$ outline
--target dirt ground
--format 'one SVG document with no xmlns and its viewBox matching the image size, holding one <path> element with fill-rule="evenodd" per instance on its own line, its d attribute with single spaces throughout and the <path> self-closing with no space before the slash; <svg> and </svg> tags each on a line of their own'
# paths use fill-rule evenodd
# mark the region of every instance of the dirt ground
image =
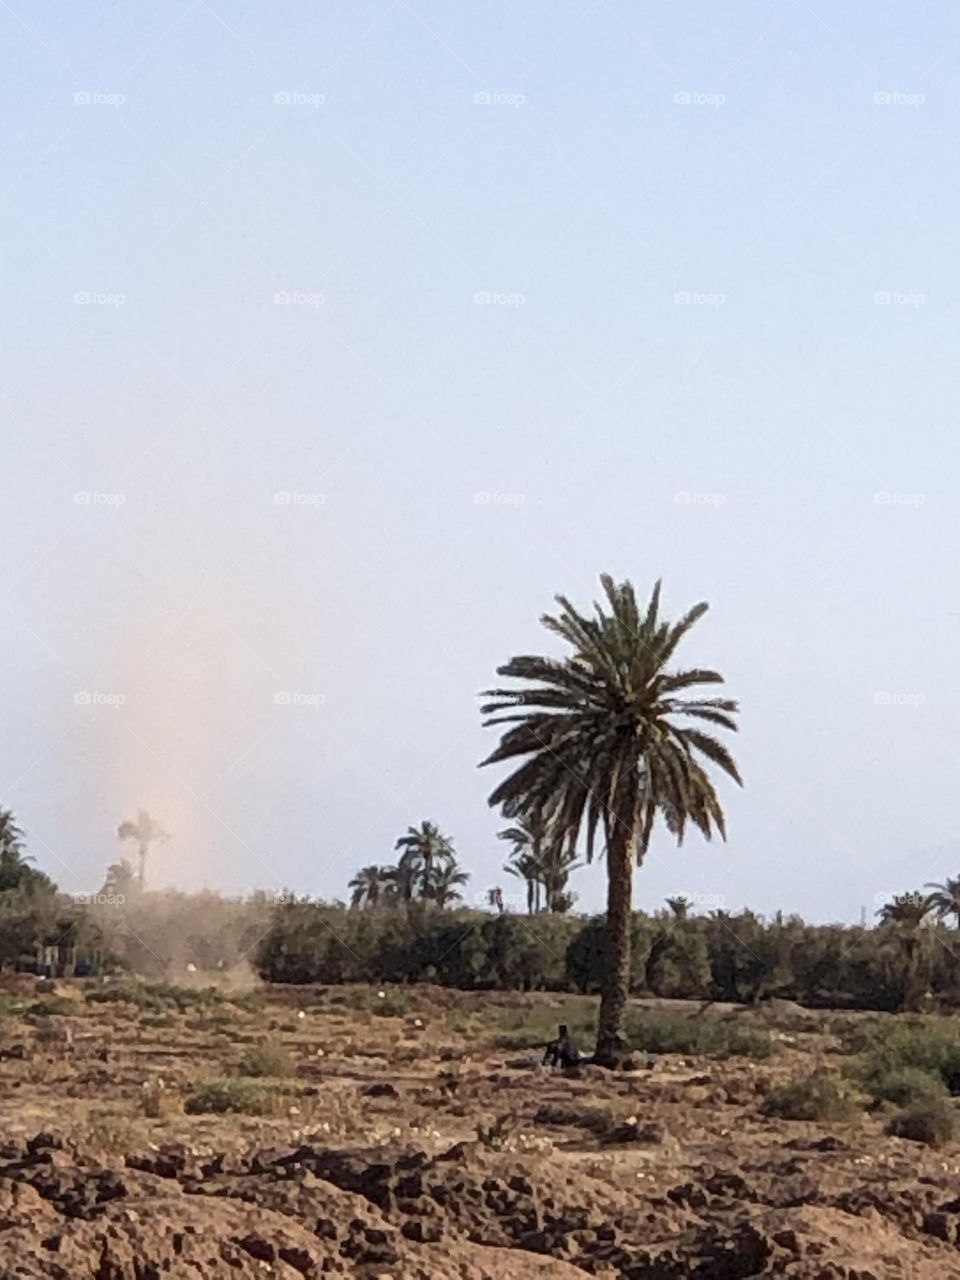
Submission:
<svg viewBox="0 0 960 1280">
<path fill-rule="evenodd" d="M 778 1051 L 762 1061 L 661 1056 L 653 1066 L 615 1075 L 589 1066 L 572 1075 L 542 1069 L 532 1041 L 554 1023 L 584 1012 L 584 998 L 464 993 L 437 989 L 271 988 L 233 1000 L 142 988 L 134 1001 L 112 999 L 97 980 L 42 985 L 32 978 L 7 982 L 0 1025 L 0 1278 L 55 1277 L 59 1280 L 150 1280 L 154 1277 L 389 1277 L 399 1280 L 572 1280 L 585 1274 L 644 1280 L 778 1276 L 841 1280 L 960 1278 L 960 1148 L 932 1149 L 883 1134 L 883 1118 L 869 1114 L 827 1126 L 765 1118 L 759 1105 L 772 1082 L 834 1066 L 839 1033 L 856 1015 L 685 1009 L 693 1016 L 748 1018 L 768 1028 Z M 193 1113 L 210 1104 L 237 1106 L 227 1114 Z M 249 1079 L 250 1062 L 272 1074 Z"/>
</svg>

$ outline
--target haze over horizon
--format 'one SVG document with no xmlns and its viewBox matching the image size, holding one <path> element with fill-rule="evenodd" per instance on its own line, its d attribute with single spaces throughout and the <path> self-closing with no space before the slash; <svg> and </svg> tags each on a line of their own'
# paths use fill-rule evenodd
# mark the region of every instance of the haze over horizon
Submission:
<svg viewBox="0 0 960 1280">
<path fill-rule="evenodd" d="M 955 660 L 960 624 L 952 552 L 957 543 L 960 197 L 955 173 L 960 95 L 960 15 L 954 6 L 848 3 L 630 4 L 620 0 L 471 4 L 425 0 L 250 6 L 231 0 L 115 5 L 16 0 L 0 8 L 6 118 L 0 219 L 7 305 L 2 321 L 0 636 L 6 671 L 0 798 L 26 829 L 28 850 L 68 893 L 92 890 L 122 853 L 116 823 L 147 807 L 173 837 L 150 856 L 153 884 L 339 895 L 358 866 L 392 860 L 396 836 L 428 817 L 454 838 L 474 902 L 505 878 L 501 818 L 485 804 L 498 774 L 476 768 L 496 739 L 481 728 L 477 696 L 511 654 L 560 651 L 538 620 L 558 591 L 587 606 L 605 570 L 647 592 L 659 577 L 671 617 L 704 598 L 712 608 L 680 653 L 681 664 L 717 667 L 743 709 L 734 749 L 746 786 L 724 788 L 728 844 L 657 837 L 636 880 L 635 904 L 652 909 L 669 893 L 826 921 L 872 916 L 881 898 L 960 872 L 951 808 L 960 777 Z M 573 874 L 581 911 L 602 907 L 605 876 L 600 865 Z"/>
</svg>

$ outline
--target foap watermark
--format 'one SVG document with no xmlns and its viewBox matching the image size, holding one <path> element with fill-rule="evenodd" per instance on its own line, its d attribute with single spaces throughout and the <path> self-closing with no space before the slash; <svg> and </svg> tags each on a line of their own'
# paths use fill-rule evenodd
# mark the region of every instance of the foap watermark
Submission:
<svg viewBox="0 0 960 1280">
<path fill-rule="evenodd" d="M 310 507 L 319 508 L 325 504 L 325 495 L 317 492 L 304 492 L 296 490 L 291 491 L 283 490 L 273 493 L 273 503 L 277 506 Z"/>
<path fill-rule="evenodd" d="M 919 507 L 926 504 L 926 494 L 895 491 L 876 491 L 873 496 L 874 504 L 880 506 L 906 506 Z"/>
<path fill-rule="evenodd" d="M 119 308 L 126 304 L 126 295 L 119 293 L 83 290 L 73 293 L 73 304 L 80 306 L 101 306 Z"/>
<path fill-rule="evenodd" d="M 687 905 L 687 909 L 725 910 L 727 900 L 724 895 L 715 893 L 693 892 L 686 892 L 676 896 Z"/>
<path fill-rule="evenodd" d="M 882 290 L 874 293 L 873 298 L 874 305 L 887 306 L 902 306 L 916 308 L 923 306 L 927 300 L 923 293 L 909 293 L 895 290 L 891 291 Z"/>
<path fill-rule="evenodd" d="M 497 90 L 489 90 L 476 92 L 473 97 L 474 105 L 485 106 L 504 106 L 516 108 L 524 105 L 527 99 L 525 93 L 505 92 Z"/>
<path fill-rule="evenodd" d="M 497 491 L 478 491 L 473 496 L 474 504 L 480 506 L 504 506 L 521 507 L 526 501 L 525 495 L 517 493 L 504 493 Z"/>
<path fill-rule="evenodd" d="M 898 892 L 878 892 L 874 894 L 874 902 L 878 913 L 886 906 L 904 906 L 919 907 L 925 905 L 928 900 L 927 895 L 917 890 Z"/>
<path fill-rule="evenodd" d="M 116 109 L 125 104 L 127 100 L 125 95 L 121 93 L 110 93 L 99 90 L 95 91 L 78 91 L 73 93 L 73 101 L 75 106 L 105 106 Z"/>
<path fill-rule="evenodd" d="M 473 304 L 478 305 L 503 306 L 516 308 L 525 304 L 526 296 L 521 293 L 509 293 L 493 291 L 478 291 L 473 294 Z"/>
<path fill-rule="evenodd" d="M 727 100 L 725 94 L 695 90 L 677 91 L 673 96 L 674 105 L 693 106 L 704 106 L 714 108 L 718 108 L 724 105 Z"/>
<path fill-rule="evenodd" d="M 482 892 L 473 893 L 473 904 L 477 907 L 494 907 L 501 911 L 527 911 L 527 900 L 524 894 L 512 892 L 504 892 L 496 887 Z"/>
<path fill-rule="evenodd" d="M 676 505 L 689 506 L 719 507 L 725 504 L 726 500 L 725 494 L 694 491 L 679 491 L 674 494 L 673 500 Z"/>
<path fill-rule="evenodd" d="M 702 306 L 718 308 L 724 306 L 726 301 L 726 296 L 719 293 L 711 293 L 700 291 L 689 291 L 683 290 L 674 292 L 673 299 L 674 305 L 695 306 Z"/>
<path fill-rule="evenodd" d="M 900 706 L 919 707 L 926 704 L 926 696 L 921 693 L 904 691 L 878 691 L 873 694 L 873 703 L 878 706 Z"/>
<path fill-rule="evenodd" d="M 122 493 L 95 491 L 84 491 L 76 491 L 73 496 L 74 505 L 110 507 L 120 507 L 126 503 L 126 495 Z"/>
<path fill-rule="evenodd" d="M 123 893 L 101 892 L 93 893 L 76 893 L 72 895 L 73 901 L 79 905 L 90 905 L 119 908 L 123 907 L 126 903 L 127 899 Z"/>
<path fill-rule="evenodd" d="M 522 706 L 528 702 L 528 697 L 521 690 L 507 694 L 498 694 L 494 699 L 490 694 L 480 693 L 474 695 L 476 704 L 481 708 L 490 704 L 494 700 L 499 708 L 507 708 L 511 706 Z M 531 695 L 530 701 L 534 700 Z"/>
<path fill-rule="evenodd" d="M 318 708 L 325 704 L 325 695 L 321 693 L 295 690 L 276 691 L 273 700 L 275 705 L 280 706 Z"/>
<path fill-rule="evenodd" d="M 74 692 L 73 701 L 75 705 L 84 707 L 95 706 L 103 706 L 117 708 L 124 706 L 127 700 L 125 695 L 121 693 L 99 691 L 95 690 L 82 690 Z"/>
<path fill-rule="evenodd" d="M 325 304 L 325 294 L 318 292 L 290 291 L 276 291 L 273 296 L 274 305 L 281 306 L 305 306 L 319 308 Z"/>
<path fill-rule="evenodd" d="M 880 106 L 904 106 L 912 108 L 917 108 L 925 104 L 926 100 L 925 94 L 919 93 L 906 93 L 899 90 L 886 90 L 873 93 L 873 104 Z"/>
<path fill-rule="evenodd" d="M 304 106 L 314 108 L 318 108 L 326 103 L 326 95 L 322 93 L 286 90 L 275 92 L 273 96 L 273 105 L 284 106 Z"/>
</svg>

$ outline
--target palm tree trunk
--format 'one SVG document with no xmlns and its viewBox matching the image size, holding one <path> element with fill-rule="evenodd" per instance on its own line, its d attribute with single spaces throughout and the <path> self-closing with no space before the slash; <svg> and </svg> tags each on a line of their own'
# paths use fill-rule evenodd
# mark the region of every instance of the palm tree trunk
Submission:
<svg viewBox="0 0 960 1280">
<path fill-rule="evenodd" d="M 145 871 L 148 845 L 145 841 L 140 841 L 138 849 L 138 863 L 139 861 L 138 876 L 139 887 L 142 891 L 145 886 Z"/>
<path fill-rule="evenodd" d="M 602 985 L 595 1061 L 599 1065 L 610 1068 L 616 1067 L 624 1055 L 627 1046 L 623 1036 L 623 1022 L 629 994 L 633 867 L 635 858 L 635 839 L 632 826 L 615 820 L 607 844 L 608 889 L 606 934 L 607 952 Z"/>
</svg>

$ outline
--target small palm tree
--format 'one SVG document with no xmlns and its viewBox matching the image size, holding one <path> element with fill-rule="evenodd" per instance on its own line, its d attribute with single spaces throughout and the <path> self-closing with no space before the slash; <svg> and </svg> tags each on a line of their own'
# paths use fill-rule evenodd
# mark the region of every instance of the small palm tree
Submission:
<svg viewBox="0 0 960 1280">
<path fill-rule="evenodd" d="M 689 900 L 682 896 L 671 898 L 667 898 L 666 902 L 676 920 L 681 921 L 687 919 L 690 905 Z"/>
<path fill-rule="evenodd" d="M 936 883 L 928 883 L 924 887 L 933 891 L 930 896 L 931 908 L 936 911 L 938 918 L 942 920 L 952 916 L 956 925 L 960 928 L 960 876 L 953 878 L 948 877 L 942 884 Z"/>
<path fill-rule="evenodd" d="M 511 856 L 511 860 L 504 864 L 503 868 L 507 873 L 525 881 L 527 893 L 527 915 L 532 915 L 540 911 L 540 898 L 541 884 L 538 877 L 539 865 L 531 853 L 515 849 Z"/>
<path fill-rule="evenodd" d="M 715 832 L 725 837 L 724 813 L 706 767 L 713 764 L 739 784 L 738 768 L 722 741 L 685 720 L 702 721 L 735 731 L 736 701 L 700 696 L 699 686 L 723 683 L 718 672 L 704 669 L 675 670 L 670 667 L 679 643 L 709 607 L 701 602 L 674 624 L 661 618 L 659 581 L 645 609 L 639 606 L 632 584 L 601 576 L 606 605 L 595 605 L 595 616 L 582 615 L 564 596 L 558 596 L 559 614 L 542 618 L 544 625 L 571 648 L 563 659 L 525 655 L 514 657 L 498 669 L 498 675 L 523 682 L 520 700 L 515 689 L 496 688 L 485 692 L 487 725 L 507 725 L 499 744 L 483 764 L 512 763 L 515 770 L 495 788 L 488 801 L 510 819 L 534 812 L 552 815 L 554 833 L 574 850 L 583 824 L 586 828 L 586 857 L 592 860 L 597 830 L 603 831 L 607 860 L 607 969 L 602 986 L 596 1061 L 613 1067 L 624 1052 L 622 1026 L 629 988 L 633 866 L 645 857 L 658 814 L 679 844 L 690 822 L 709 840 Z"/>
<path fill-rule="evenodd" d="M 914 1006 L 921 992 L 927 986 L 923 972 L 924 962 L 929 959 L 929 935 L 924 932 L 924 926 L 935 905 L 935 896 L 913 891 L 898 896 L 883 905 L 878 911 L 881 927 L 887 929 L 895 940 L 903 962 L 902 1007 L 908 1009 Z"/>
<path fill-rule="evenodd" d="M 0 853 L 10 852 L 18 855 L 22 850 L 23 832 L 16 822 L 12 811 L 0 808 Z"/>
<path fill-rule="evenodd" d="M 351 908 L 365 907 L 376 908 L 387 896 L 387 889 L 390 882 L 384 873 L 389 869 L 374 865 L 370 865 L 360 869 L 349 882 L 348 887 L 351 891 Z"/>
<path fill-rule="evenodd" d="M 538 868 L 539 882 L 543 885 L 546 911 L 560 915 L 571 909 L 576 897 L 566 890 L 570 873 L 581 865 L 574 850 L 568 847 L 560 840 L 554 840 L 547 843 L 541 851 Z"/>
<path fill-rule="evenodd" d="M 457 866 L 455 862 L 444 862 L 432 868 L 430 882 L 425 895 L 441 909 L 462 898 L 459 888 L 465 885 L 469 879 L 469 874 Z"/>
<path fill-rule="evenodd" d="M 498 838 L 509 842 L 514 846 L 511 855 L 511 861 L 503 868 L 509 873 L 527 881 L 528 915 L 540 911 L 543 884 L 540 872 L 545 847 L 550 839 L 549 822 L 542 812 L 532 812 L 520 816 L 515 824 L 498 833 Z"/>
<path fill-rule="evenodd" d="M 119 863 L 110 864 L 107 869 L 103 888 L 100 892 L 106 896 L 111 896 L 124 901 L 135 892 L 137 885 L 136 878 L 132 867 L 126 859 L 122 859 Z"/>
<path fill-rule="evenodd" d="M 170 835 L 144 810 L 139 810 L 136 819 L 123 821 L 118 828 L 118 839 L 123 840 L 134 840 L 138 847 L 138 883 L 141 890 L 145 887 L 145 872 L 147 855 L 151 844 L 168 839 Z"/>
<path fill-rule="evenodd" d="M 420 896 L 427 897 L 434 867 L 443 863 L 455 861 L 455 853 L 451 839 L 443 835 L 436 824 L 423 820 L 419 828 L 409 827 L 407 833 L 396 841 L 395 849 L 403 851 L 400 861 L 401 866 L 406 861 L 408 867 L 416 867 L 419 877 Z"/>
<path fill-rule="evenodd" d="M 496 886 L 487 890 L 487 904 L 496 908 L 499 914 L 503 914 L 505 908 L 502 888 Z"/>
</svg>

